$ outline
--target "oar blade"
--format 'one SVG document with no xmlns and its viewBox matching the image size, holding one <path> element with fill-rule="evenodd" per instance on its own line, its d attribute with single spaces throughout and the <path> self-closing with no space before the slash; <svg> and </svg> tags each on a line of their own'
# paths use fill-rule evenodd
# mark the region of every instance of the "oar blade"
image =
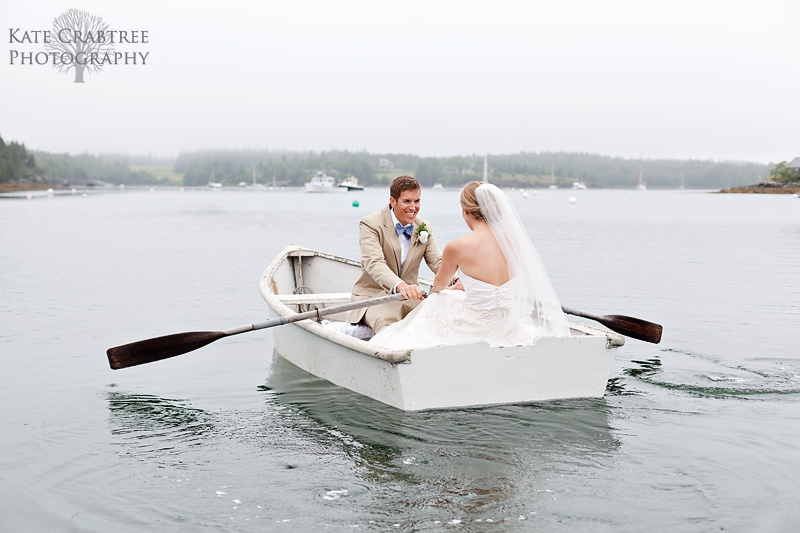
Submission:
<svg viewBox="0 0 800 533">
<path fill-rule="evenodd" d="M 110 367 L 115 370 L 148 363 L 176 356 L 195 350 L 226 336 L 226 332 L 218 331 L 207 331 L 205 332 L 191 332 L 174 334 L 135 342 L 115 347 L 109 348 L 107 352 Z"/>
<path fill-rule="evenodd" d="M 660 343 L 663 329 L 661 325 L 633 317 L 621 315 L 603 315 L 600 322 L 614 331 L 629 337 L 656 344 Z"/>
</svg>

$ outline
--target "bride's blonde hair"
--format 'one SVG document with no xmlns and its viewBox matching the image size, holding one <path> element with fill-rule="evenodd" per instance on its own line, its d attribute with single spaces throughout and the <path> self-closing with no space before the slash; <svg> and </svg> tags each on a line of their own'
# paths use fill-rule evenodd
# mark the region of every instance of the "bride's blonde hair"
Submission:
<svg viewBox="0 0 800 533">
<path fill-rule="evenodd" d="M 482 219 L 484 218 L 479 205 L 476 195 L 476 189 L 485 182 L 480 181 L 474 181 L 467 184 L 462 190 L 460 200 L 461 206 L 472 216 L 477 219 Z"/>
</svg>

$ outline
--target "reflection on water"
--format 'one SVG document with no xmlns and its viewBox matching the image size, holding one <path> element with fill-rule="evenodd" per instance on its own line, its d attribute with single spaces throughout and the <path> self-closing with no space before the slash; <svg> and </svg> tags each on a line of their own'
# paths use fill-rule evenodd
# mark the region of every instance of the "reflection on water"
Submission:
<svg viewBox="0 0 800 533">
<path fill-rule="evenodd" d="M 272 373 L 263 387 L 268 411 L 281 410 L 284 423 L 298 429 L 297 437 L 323 447 L 323 453 L 343 454 L 351 458 L 359 478 L 373 488 L 373 499 L 363 510 L 376 517 L 405 515 L 420 523 L 442 517 L 442 511 L 473 520 L 485 515 L 515 516 L 531 505 L 539 491 L 546 494 L 550 478 L 581 468 L 594 468 L 604 463 L 619 447 L 608 422 L 609 409 L 604 400 L 580 400 L 528 405 L 512 405 L 478 409 L 404 412 L 331 384 L 305 372 L 273 353 Z"/>
<path fill-rule="evenodd" d="M 639 366 L 635 368 L 626 368 L 623 372 L 627 375 L 634 377 L 653 375 L 659 371 L 662 363 L 659 357 L 655 357 L 647 360 L 634 360 L 630 362 Z"/>
</svg>

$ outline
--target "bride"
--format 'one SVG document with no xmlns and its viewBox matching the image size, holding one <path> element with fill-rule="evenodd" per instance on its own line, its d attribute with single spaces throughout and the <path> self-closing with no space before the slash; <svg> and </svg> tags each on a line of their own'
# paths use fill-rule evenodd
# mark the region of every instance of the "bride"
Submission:
<svg viewBox="0 0 800 533">
<path fill-rule="evenodd" d="M 491 184 L 475 181 L 465 186 L 461 194 L 462 215 L 471 232 L 448 243 L 443 252 L 441 266 L 435 278 L 431 295 L 404 319 L 383 329 L 371 339 L 371 343 L 394 349 L 408 349 L 483 341 L 493 346 L 506 346 L 532 343 L 539 336 L 569 336 L 569 326 L 543 265 L 510 200 L 500 189 Z M 448 284 L 455 274 L 459 277 L 464 290 L 449 289 Z"/>
</svg>

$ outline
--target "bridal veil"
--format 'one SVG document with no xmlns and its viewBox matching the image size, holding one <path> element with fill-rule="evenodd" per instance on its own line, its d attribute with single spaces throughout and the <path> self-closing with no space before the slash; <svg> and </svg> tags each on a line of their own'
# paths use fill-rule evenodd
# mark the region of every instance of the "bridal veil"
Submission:
<svg viewBox="0 0 800 533">
<path fill-rule="evenodd" d="M 494 235 L 508 263 L 509 277 L 515 279 L 516 291 L 513 311 L 523 323 L 531 324 L 553 336 L 569 336 L 568 322 L 539 255 L 525 230 L 521 220 L 509 197 L 493 184 L 481 184 L 475 191 L 482 214 Z"/>
</svg>

